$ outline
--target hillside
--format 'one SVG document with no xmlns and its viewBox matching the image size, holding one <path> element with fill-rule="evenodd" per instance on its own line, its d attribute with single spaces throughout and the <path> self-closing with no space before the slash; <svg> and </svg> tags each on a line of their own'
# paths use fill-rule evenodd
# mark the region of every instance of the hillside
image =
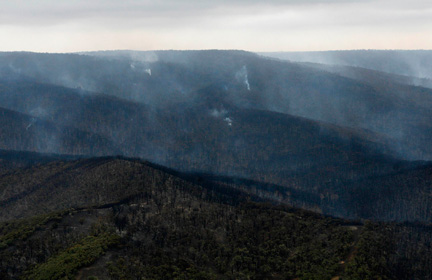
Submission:
<svg viewBox="0 0 432 280">
<path fill-rule="evenodd" d="M 428 210 L 432 201 L 429 192 L 431 177 L 430 166 L 423 166 L 424 163 L 382 162 L 371 160 L 370 165 L 358 167 L 356 172 L 363 172 L 385 166 L 386 170 L 370 171 L 367 178 L 363 173 L 355 176 L 345 166 L 335 170 L 328 170 L 314 166 L 306 170 L 286 174 L 287 185 L 280 185 L 242 178 L 216 176 L 211 174 L 184 173 L 161 166 L 120 157 L 109 157 L 94 159 L 81 158 L 71 161 L 74 157 L 57 155 L 44 155 L 3 151 L 0 155 L 1 168 L 0 170 L 1 202 L 3 210 L 0 215 L 1 219 L 21 218 L 29 215 L 42 214 L 67 208 L 106 204 L 117 202 L 140 193 L 140 189 L 129 187 L 125 190 L 116 188 L 120 185 L 135 186 L 155 185 L 154 180 L 165 181 L 164 176 L 174 176 L 196 185 L 204 184 L 232 192 L 240 191 L 256 198 L 268 199 L 272 201 L 335 216 L 356 219 L 360 218 L 390 221 L 420 221 L 428 223 L 432 219 Z M 110 180 L 101 182 L 106 172 L 110 172 Z M 354 176 L 343 180 L 341 173 Z M 100 187 L 104 190 L 101 194 Z M 229 201 L 229 196 L 224 198 Z"/>
<path fill-rule="evenodd" d="M 24 218 L 71 208 L 78 208 L 114 204 L 136 197 L 145 195 L 149 188 L 159 188 L 164 185 L 175 184 L 177 188 L 193 188 L 194 185 L 161 170 L 157 166 L 137 160 L 112 157 L 81 159 L 72 161 L 62 160 L 45 163 L 23 168 L 14 169 L 1 176 L 1 204 L 2 212 L 0 217 L 1 221 L 19 218 Z M 196 189 L 196 195 L 205 196 L 202 189 Z M 237 191 L 228 189 L 234 195 Z M 224 200 L 229 201 L 231 197 L 227 196 Z"/>
<path fill-rule="evenodd" d="M 56 89 L 61 92 L 69 92 L 73 89 L 82 96 L 106 94 L 166 112 L 175 110 L 179 115 L 184 109 L 198 108 L 210 95 L 218 105 L 222 103 L 229 108 L 212 107 L 209 111 L 220 112 L 222 108 L 229 112 L 230 105 L 241 109 L 254 109 L 287 114 L 329 123 L 354 129 L 366 129 L 390 139 L 389 149 L 393 150 L 395 156 L 410 160 L 432 160 L 432 148 L 427 144 L 431 136 L 432 115 L 426 104 L 431 104 L 432 89 L 416 87 L 394 82 L 395 78 L 382 76 L 380 81 L 371 84 L 369 77 L 377 76 L 375 72 L 363 73 L 360 79 L 338 72 L 331 73 L 306 65 L 269 59 L 250 53 L 239 51 L 224 51 L 211 50 L 207 51 L 104 52 L 75 54 L 0 53 L 2 80 L 8 82 L 16 81 L 20 84 L 26 82 L 28 86 L 36 81 L 35 89 L 40 88 L 40 84 L 52 84 L 69 88 L 70 90 Z M 5 83 L 2 92 L 10 97 L 17 91 Z M 40 114 L 49 108 L 33 106 L 33 114 Z M 6 104 L 11 101 L 3 99 L 2 103 Z M 166 156 L 160 151 L 162 157 Z"/>
<path fill-rule="evenodd" d="M 307 188 L 298 188 L 298 184 L 294 184 L 289 187 L 285 186 L 238 178 L 216 176 L 205 174 L 192 174 L 199 177 L 201 182 L 222 184 L 230 188 L 239 189 L 247 193 L 285 204 L 329 215 L 352 219 L 367 219 L 385 221 L 405 221 L 430 223 L 432 219 L 430 211 L 432 201 L 430 193 L 432 174 L 431 164 L 420 163 L 403 163 L 399 166 L 395 165 L 393 170 L 384 175 L 372 175 L 366 178 L 349 181 L 334 181 L 330 180 L 323 182 L 317 183 L 317 187 L 311 191 Z M 311 173 L 297 174 L 290 176 L 291 182 L 314 182 L 313 176 L 321 176 Z"/>
<path fill-rule="evenodd" d="M 50 85 L 20 82 L 22 83 L 4 83 L 3 91 L 0 91 L 0 101 L 10 109 L 26 114 L 31 114 L 36 120 L 41 119 L 47 122 L 53 122 L 62 127 L 70 127 L 100 138 L 106 142 L 90 141 L 89 145 L 97 152 L 88 151 L 88 155 L 106 155 L 119 154 L 147 159 L 166 166 L 190 172 L 201 172 L 242 177 L 286 185 L 292 181 L 286 176 L 296 173 L 322 173 L 321 181 L 331 178 L 352 179 L 388 172 L 396 161 L 390 155 L 393 151 L 388 147 L 390 140 L 369 131 L 345 128 L 280 113 L 238 107 L 230 103 L 228 93 L 218 87 L 208 87 L 190 95 L 195 104 L 172 105 L 162 108 L 157 108 L 105 95 L 82 95 L 76 90 Z M 67 139 L 72 143 L 65 143 L 60 146 L 63 150 L 53 148 L 50 152 L 74 154 L 84 154 L 73 151 L 73 144 L 85 140 L 72 135 Z M 5 136 L 23 133 L 15 130 L 20 126 L 15 125 L 9 128 Z M 47 133 L 40 132 L 43 138 L 37 141 L 44 142 Z M 33 148 L 21 147 L 22 150 L 36 150 Z M 313 186 L 299 186 L 309 189 Z M 105 149 L 109 145 L 116 148 Z M 28 126 L 25 121 L 21 126 Z"/>
<path fill-rule="evenodd" d="M 116 147 L 105 138 L 90 132 L 84 131 L 68 126 L 64 126 L 32 116 L 5 109 L 0 107 L 0 149 L 15 150 L 32 151 L 44 153 L 55 153 L 83 155 L 93 154 L 94 155 L 100 155 L 116 151 Z"/>
<path fill-rule="evenodd" d="M 395 174 L 373 177 L 350 184 L 346 184 L 345 189 L 339 189 L 338 193 L 345 206 L 347 217 L 360 217 L 370 219 L 393 220 L 405 220 L 429 222 L 432 220 L 431 209 L 432 166 L 428 165 L 419 167 L 394 173 Z"/>
<path fill-rule="evenodd" d="M 15 171 L 1 178 L 2 202 L 8 201 L 0 204 L 3 221 L 0 225 L 0 275 L 4 280 L 21 276 L 26 279 L 58 279 L 64 277 L 68 279 L 86 279 L 91 276 L 101 279 L 128 279 L 142 276 L 154 279 L 184 278 L 191 279 L 326 279 L 339 276 L 349 279 L 431 279 L 432 273 L 426 263 L 430 261 L 430 226 L 416 224 L 360 223 L 326 217 L 302 210 L 259 202 L 260 199 L 221 185 L 193 182 L 200 181 L 191 175 L 176 176 L 173 171 L 138 160 L 105 157 L 72 161 L 57 161 Z M 7 183 L 14 177 L 24 180 L 11 189 Z M 26 179 L 34 178 L 36 185 L 28 186 Z M 11 217 L 23 217 L 17 220 Z"/>
</svg>

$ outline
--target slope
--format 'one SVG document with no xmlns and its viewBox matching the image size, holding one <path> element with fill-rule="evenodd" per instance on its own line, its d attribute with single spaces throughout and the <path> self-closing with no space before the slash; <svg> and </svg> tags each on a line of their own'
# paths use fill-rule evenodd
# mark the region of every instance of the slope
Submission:
<svg viewBox="0 0 432 280">
<path fill-rule="evenodd" d="M 33 116 L 27 115 L 6 109 L 0 107 L 0 149 L 14 150 L 33 151 L 49 153 L 57 153 L 83 155 L 89 154 L 98 155 L 105 154 L 116 150 L 115 146 L 107 139 L 98 135 L 68 126 L 62 126 Z"/>
<path fill-rule="evenodd" d="M 45 176 L 43 187 L 16 198 L 28 204 L 1 204 L 2 218 L 9 221 L 0 223 L 0 276 L 4 279 L 22 278 L 27 279 L 85 279 L 92 276 L 102 279 L 126 279 L 140 277 L 163 279 L 179 277 L 189 279 L 329 279 L 338 276 L 354 279 L 380 278 L 389 279 L 431 279 L 430 258 L 430 227 L 419 224 L 406 224 L 362 223 L 336 219 L 289 207 L 253 202 L 254 197 L 233 189 L 213 185 L 192 183 L 166 172 L 164 168 L 139 161 L 121 158 L 94 158 L 50 163 L 23 170 L 17 175 L 24 181 L 31 177 L 39 181 Z M 6 193 L 16 192 L 22 194 L 28 183 L 15 182 L 16 189 L 6 186 Z M 20 220 L 9 219 L 13 216 L 28 217 Z M 37 212 L 32 212 L 32 205 L 39 205 Z"/>
<path fill-rule="evenodd" d="M 432 206 L 431 202 L 432 172 L 431 164 L 414 168 L 383 176 L 373 177 L 349 184 L 338 190 L 338 195 L 346 210 L 346 217 L 361 217 L 370 219 L 391 220 L 401 220 L 418 221 L 432 223 L 432 216 L 430 210 Z"/>
<path fill-rule="evenodd" d="M 139 157 L 183 171 L 210 173 L 241 177 L 305 189 L 312 191 L 327 181 L 350 180 L 390 172 L 397 161 L 388 155 L 394 152 L 388 148 L 390 142 L 386 138 L 366 130 L 354 130 L 274 112 L 237 107 L 231 103 L 231 94 L 218 86 L 210 86 L 191 94 L 188 102 L 156 108 L 104 95 L 82 94 L 79 91 L 51 85 L 20 82 L 22 83 L 4 83 L 3 91 L 0 91 L 0 101 L 4 106 L 65 127 L 72 127 L 80 131 L 84 131 L 92 135 L 99 135 L 117 148 L 110 150 L 105 148 L 96 141 L 91 143 L 96 155 L 121 155 Z M 84 140 L 70 134 L 68 147 L 63 147 L 71 154 L 76 154 L 69 146 Z M 51 151 L 60 153 L 59 149 Z M 293 180 L 293 176 L 300 179 Z"/>
</svg>

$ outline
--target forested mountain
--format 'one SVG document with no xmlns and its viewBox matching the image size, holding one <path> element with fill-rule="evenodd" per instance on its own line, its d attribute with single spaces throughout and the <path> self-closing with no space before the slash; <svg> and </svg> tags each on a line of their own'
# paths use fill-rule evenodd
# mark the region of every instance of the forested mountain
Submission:
<svg viewBox="0 0 432 280">
<path fill-rule="evenodd" d="M 134 159 L 106 157 L 71 161 L 59 160 L 15 170 L 1 177 L 2 191 L 0 234 L 0 274 L 3 279 L 21 277 L 25 279 L 90 279 L 132 279 L 138 277 L 157 279 L 273 279 L 328 279 L 339 276 L 345 279 L 430 279 L 432 272 L 427 264 L 431 259 L 430 244 L 432 230 L 428 225 L 410 224 L 361 223 L 327 217 L 301 210 L 265 203 L 259 198 L 219 183 L 210 183 L 205 180 Z"/>
<path fill-rule="evenodd" d="M 432 150 L 428 144 L 431 134 L 432 113 L 426 105 L 431 103 L 432 90 L 390 82 L 378 84 L 343 76 L 300 64 L 272 60 L 250 53 L 238 51 L 160 51 L 158 52 L 102 52 L 89 55 L 63 54 L 0 53 L 1 76 L 4 81 L 22 81 L 53 84 L 76 89 L 81 95 L 106 94 L 167 111 L 171 111 L 174 106 L 179 115 L 184 108 L 200 108 L 203 102 L 207 102 L 210 112 L 217 115 L 222 111 L 230 114 L 230 105 L 242 109 L 256 109 L 293 115 L 357 129 L 367 129 L 391 139 L 390 148 L 401 158 L 413 160 L 427 160 L 432 158 Z M 51 109 L 39 106 L 37 102 L 33 108 L 27 108 L 35 114 L 40 114 Z M 2 92 L 9 97 L 14 95 L 14 88 L 10 92 L 5 84 Z M 4 105 L 9 102 L 3 99 Z M 373 72 L 369 76 L 376 76 Z"/>
<path fill-rule="evenodd" d="M 19 132 L 14 132 L 20 127 L 27 132 L 38 131 L 37 123 L 41 120 L 55 123 L 62 127 L 71 127 L 79 131 L 84 131 L 97 140 L 88 143 L 101 154 L 121 154 L 129 156 L 137 156 L 166 165 L 187 171 L 214 173 L 227 175 L 234 174 L 245 177 L 249 174 L 256 179 L 271 172 L 275 178 L 269 181 L 282 182 L 284 174 L 278 175 L 278 170 L 289 172 L 323 167 L 323 163 L 357 169 L 367 165 L 367 158 L 382 158 L 383 166 L 396 162 L 389 156 L 383 156 L 382 151 L 389 155 L 392 151 L 386 145 L 389 140 L 369 131 L 359 131 L 278 113 L 254 109 L 242 109 L 230 104 L 222 98 L 215 97 L 211 94 L 222 94 L 219 88 L 211 88 L 195 94 L 200 97 L 200 104 L 196 106 L 174 107 L 160 109 L 104 95 L 80 95 L 76 91 L 60 87 L 30 83 L 4 83 L 6 90 L 0 93 L 0 99 L 3 105 L 22 113 L 34 115 L 33 119 L 28 118 L 21 120 L 21 125 L 5 126 L 4 138 Z M 92 155 L 96 153 L 89 151 L 74 151 L 74 143 L 86 140 L 70 135 L 71 144 L 64 143 L 58 146 L 64 150 L 57 149 L 55 145 L 49 152 Z M 36 147 L 16 146 L 15 150 L 26 150 L 47 152 Z M 352 167 L 357 163 L 362 163 L 361 167 Z M 41 132 L 44 137 L 49 133 Z M 46 142 L 43 137 L 39 142 Z"/>
<path fill-rule="evenodd" d="M 182 171 L 235 177 L 280 186 L 284 202 L 329 214 L 350 218 L 364 217 L 391 220 L 429 221 L 428 215 L 413 211 L 403 214 L 403 207 L 397 203 L 382 213 L 364 214 L 351 209 L 359 199 L 350 195 L 357 187 L 347 188 L 373 178 L 380 178 L 415 168 L 421 163 L 411 163 L 402 160 L 429 158 L 432 114 L 428 107 L 432 103 L 430 90 L 396 83 L 393 75 L 377 75 L 364 69 L 360 73 L 340 70 L 330 74 L 325 66 L 295 64 L 266 59 L 250 53 L 235 51 L 182 51 L 136 52 L 93 52 L 91 55 L 63 54 L 3 53 L 0 58 L 3 73 L 0 85 L 0 103 L 3 108 L 1 147 L 5 149 L 86 156 L 119 155 L 142 158 Z M 297 190 L 308 199 L 294 199 L 291 194 Z M 401 180 L 401 188 L 409 181 Z M 407 196 L 417 201 L 418 196 Z M 430 178 L 424 177 L 427 186 Z"/>
<path fill-rule="evenodd" d="M 246 52 L 209 50 L 205 51 L 158 51 L 152 52 L 114 51 L 72 54 L 0 53 L 0 279 L 84 279 L 95 276 L 105 279 L 308 279 L 431 279 L 432 165 L 432 109 L 432 90 L 427 76 L 395 71 L 399 62 L 387 69 L 372 67 L 370 53 L 348 53 L 368 65 L 354 64 L 332 65 L 283 61 Z M 428 52 L 409 53 L 427 60 Z M 378 61 L 388 60 L 387 52 Z"/>
</svg>

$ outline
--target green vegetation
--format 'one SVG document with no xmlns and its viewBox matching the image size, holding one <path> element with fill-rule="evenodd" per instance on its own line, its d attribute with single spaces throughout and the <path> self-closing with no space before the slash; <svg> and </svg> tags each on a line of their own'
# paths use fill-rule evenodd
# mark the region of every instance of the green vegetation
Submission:
<svg viewBox="0 0 432 280">
<path fill-rule="evenodd" d="M 59 220 L 68 212 L 66 211 L 42 215 L 36 216 L 31 218 L 16 220 L 10 222 L 6 222 L 0 223 L 0 250 L 5 248 L 10 245 L 17 240 L 24 240 L 30 236 L 36 230 L 40 227 L 48 222 L 53 221 Z"/>
<path fill-rule="evenodd" d="M 44 263 L 38 265 L 34 268 L 24 275 L 23 279 L 34 280 L 57 279 L 73 279 L 78 269 L 91 264 L 95 261 L 110 247 L 119 243 L 119 236 L 107 232 L 103 232 L 96 235 L 88 236 L 84 238 L 76 244 L 69 248 L 50 258 Z"/>
<path fill-rule="evenodd" d="M 177 209 L 176 215 L 167 209 L 163 214 L 154 217 L 147 221 L 137 220 L 128 227 L 140 229 L 138 236 L 155 236 L 151 244 L 139 239 L 131 244 L 123 258 L 108 266 L 114 279 L 133 278 L 142 275 L 150 279 L 166 279 L 175 278 L 179 270 L 183 273 L 197 270 L 213 276 L 214 279 L 264 279 L 268 278 L 287 279 L 298 277 L 305 279 L 324 279 L 337 275 L 342 261 L 350 248 L 353 236 L 349 229 L 339 226 L 337 221 L 305 212 L 293 213 L 288 209 L 259 204 L 248 203 L 234 209 L 226 210 L 216 205 L 203 205 L 195 211 L 190 212 L 186 209 Z M 155 272 L 165 271 L 171 276 L 162 277 Z M 139 212 L 135 215 L 140 216 Z"/>
<path fill-rule="evenodd" d="M 379 280 L 398 279 L 397 275 L 392 275 L 391 267 L 389 265 L 389 261 L 395 252 L 394 238 L 392 235 L 391 228 L 385 225 L 382 225 L 367 223 L 356 248 L 355 254 L 352 260 L 348 263 L 345 274 L 346 274 L 346 279 L 351 280 Z"/>
</svg>

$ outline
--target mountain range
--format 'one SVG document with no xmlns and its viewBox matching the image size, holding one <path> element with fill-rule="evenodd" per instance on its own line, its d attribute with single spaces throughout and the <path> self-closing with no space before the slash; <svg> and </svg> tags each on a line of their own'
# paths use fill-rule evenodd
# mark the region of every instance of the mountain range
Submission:
<svg viewBox="0 0 432 280">
<path fill-rule="evenodd" d="M 98 277 L 126 280 L 143 274 L 149 279 L 331 279 L 335 277 L 352 279 L 431 279 L 430 262 L 432 151 L 432 83 L 423 62 L 432 57 L 431 52 L 358 51 L 354 52 L 258 54 L 241 51 L 106 51 L 70 54 L 0 53 L 0 246 L 2 278 L 46 279 Z M 87 257 L 79 259 L 71 248 L 75 248 Z M 68 266 L 67 258 L 74 258 L 73 265 Z M 414 72 L 414 65 L 425 71 Z"/>
</svg>

